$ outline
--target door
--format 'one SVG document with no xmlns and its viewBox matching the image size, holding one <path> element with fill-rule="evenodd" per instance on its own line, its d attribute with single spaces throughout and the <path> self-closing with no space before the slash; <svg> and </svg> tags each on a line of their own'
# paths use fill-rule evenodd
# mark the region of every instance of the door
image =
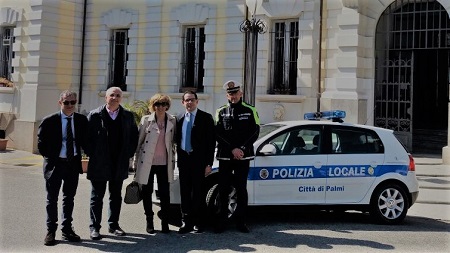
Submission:
<svg viewBox="0 0 450 253">
<path fill-rule="evenodd" d="M 433 153 L 440 154 L 443 147 L 447 145 L 448 103 L 448 54 L 449 50 L 443 49 L 434 49 L 430 50 L 418 50 L 414 52 L 415 63 L 414 72 L 414 97 L 413 112 L 414 116 L 413 129 L 413 146 L 412 151 L 415 153 Z"/>
<path fill-rule="evenodd" d="M 327 179 L 325 191 L 326 195 L 326 203 L 329 204 L 359 203 L 365 196 L 375 180 L 376 170 L 382 167 L 384 160 L 384 148 L 377 134 L 371 130 L 352 127 L 340 126 L 331 126 L 327 132 L 326 136 L 331 136 L 331 150 L 328 157 L 327 172 Z"/>
<path fill-rule="evenodd" d="M 289 129 L 289 130 L 274 136 L 257 148 L 256 157 L 252 164 L 249 175 L 249 180 L 253 181 L 251 185 L 253 185 L 253 197 L 255 204 L 261 205 L 284 204 L 313 204 L 324 203 L 325 197 L 324 189 L 326 180 L 325 175 L 325 166 L 327 162 L 327 155 L 321 153 L 320 138 L 313 138 L 322 134 L 322 126 L 304 126 Z M 266 145 L 274 146 L 277 154 L 265 155 L 259 152 Z"/>
</svg>

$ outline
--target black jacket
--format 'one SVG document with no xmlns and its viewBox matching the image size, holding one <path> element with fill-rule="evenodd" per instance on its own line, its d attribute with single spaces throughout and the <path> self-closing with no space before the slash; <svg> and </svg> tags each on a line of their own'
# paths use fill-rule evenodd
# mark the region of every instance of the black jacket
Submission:
<svg viewBox="0 0 450 253">
<path fill-rule="evenodd" d="M 211 115 L 197 108 L 197 111 L 193 125 L 191 133 L 191 145 L 195 155 L 200 167 L 203 169 L 208 165 L 213 165 L 214 155 L 216 142 L 215 137 L 214 130 L 214 121 Z M 181 150 L 182 127 L 184 121 L 185 113 L 184 113 L 177 116 L 177 131 L 175 136 L 177 147 L 178 154 Z M 182 165 L 182 163 L 179 163 L 178 166 Z M 178 160 L 180 157 L 178 155 Z"/>
<path fill-rule="evenodd" d="M 119 113 L 116 119 L 121 121 L 121 128 L 122 136 L 116 136 L 121 139 L 122 146 L 120 147 L 117 159 L 118 164 L 113 164 L 110 155 L 110 145 L 115 145 L 115 143 L 109 143 L 108 138 L 108 130 L 106 126 L 106 117 L 109 117 L 108 112 L 106 110 L 106 104 L 98 108 L 91 111 L 88 116 L 89 125 L 88 132 L 88 136 L 89 140 L 88 145 L 89 155 L 89 160 L 87 178 L 91 180 L 107 181 L 112 180 L 123 180 L 128 177 L 129 159 L 134 156 L 136 150 L 138 138 L 138 129 L 135 122 L 133 114 L 129 111 L 120 106 Z M 116 166 L 114 170 L 113 166 Z"/>
<path fill-rule="evenodd" d="M 218 148 L 216 156 L 217 160 L 229 160 L 234 158 L 231 151 L 235 148 L 238 148 L 244 151 L 244 155 L 243 159 L 254 159 L 254 150 L 253 145 L 259 136 L 260 124 L 258 113 L 254 107 L 242 101 L 242 99 L 236 104 L 229 103 L 219 108 L 216 112 L 216 137 L 218 144 Z"/>
<path fill-rule="evenodd" d="M 45 179 L 49 179 L 51 176 L 55 167 L 55 164 L 60 154 L 62 146 L 62 139 L 63 135 L 62 130 L 61 111 L 57 112 L 44 118 L 40 124 L 38 130 L 38 149 L 40 153 L 44 158 L 43 169 Z M 78 113 L 74 113 L 74 133 L 76 150 L 77 156 L 74 157 L 73 163 L 73 169 L 76 169 L 82 175 L 81 159 L 82 149 L 87 153 L 87 126 L 88 124 L 86 116 Z"/>
</svg>

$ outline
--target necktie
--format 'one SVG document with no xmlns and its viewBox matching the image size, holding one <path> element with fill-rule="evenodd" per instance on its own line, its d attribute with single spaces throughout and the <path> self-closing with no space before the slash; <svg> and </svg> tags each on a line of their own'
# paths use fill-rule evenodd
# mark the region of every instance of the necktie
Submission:
<svg viewBox="0 0 450 253">
<path fill-rule="evenodd" d="M 66 156 L 69 161 L 74 157 L 73 140 L 73 135 L 71 123 L 72 118 L 67 117 L 66 136 Z"/>
<path fill-rule="evenodd" d="M 185 117 L 186 117 L 187 122 L 185 136 L 185 146 L 184 144 L 185 150 L 186 152 L 190 152 L 192 150 L 191 143 L 191 138 L 192 122 L 192 118 L 190 113 L 187 113 Z"/>
</svg>

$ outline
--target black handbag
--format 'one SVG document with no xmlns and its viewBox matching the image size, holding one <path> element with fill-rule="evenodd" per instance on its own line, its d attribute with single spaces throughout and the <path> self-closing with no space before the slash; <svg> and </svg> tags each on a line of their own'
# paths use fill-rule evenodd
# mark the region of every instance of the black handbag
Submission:
<svg viewBox="0 0 450 253">
<path fill-rule="evenodd" d="M 124 198 L 124 202 L 127 204 L 136 204 L 140 202 L 142 200 L 141 189 L 140 185 L 135 181 L 134 180 L 129 184 L 127 185 L 125 194 Z"/>
</svg>

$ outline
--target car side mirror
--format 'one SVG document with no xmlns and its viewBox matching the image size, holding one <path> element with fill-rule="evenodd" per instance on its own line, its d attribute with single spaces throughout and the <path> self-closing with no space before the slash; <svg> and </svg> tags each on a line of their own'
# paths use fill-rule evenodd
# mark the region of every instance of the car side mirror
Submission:
<svg viewBox="0 0 450 253">
<path fill-rule="evenodd" d="M 260 154 L 267 155 L 275 155 L 277 154 L 277 150 L 275 146 L 274 145 L 269 143 L 269 144 L 264 145 L 260 151 L 259 152 Z"/>
</svg>

